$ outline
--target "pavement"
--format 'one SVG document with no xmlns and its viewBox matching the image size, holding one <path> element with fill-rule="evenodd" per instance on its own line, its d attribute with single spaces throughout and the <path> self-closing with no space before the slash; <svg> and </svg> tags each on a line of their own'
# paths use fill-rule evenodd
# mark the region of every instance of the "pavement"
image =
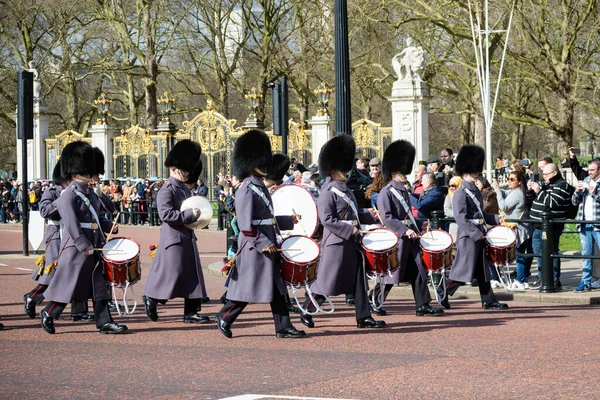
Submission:
<svg viewBox="0 0 600 400">
<path fill-rule="evenodd" d="M 271 314 L 268 304 L 250 304 L 233 326 L 233 339 L 224 338 L 213 323 L 195 325 L 182 323 L 183 301 L 175 298 L 159 308 L 159 321 L 153 322 L 146 317 L 141 303 L 132 315 L 114 316 L 117 322 L 128 325 L 130 331 L 123 335 L 99 335 L 93 324 L 70 321 L 67 311 L 56 323 L 57 334 L 48 336 L 40 327 L 39 317 L 33 320 L 24 315 L 22 296 L 35 285 L 29 277 L 36 255 L 22 256 L 20 225 L 0 225 L 0 320 L 6 327 L 0 334 L 0 397 L 4 399 L 49 398 L 187 399 L 439 399 L 589 399 L 600 398 L 596 381 L 600 370 L 600 345 L 596 339 L 600 325 L 595 291 L 588 293 L 530 294 L 540 299 L 535 303 L 514 294 L 506 311 L 482 311 L 479 299 L 468 297 L 478 289 L 465 287 L 464 299 L 455 297 L 445 316 L 438 318 L 415 317 L 413 296 L 403 287 L 395 288 L 387 302 L 386 328 L 377 330 L 357 329 L 353 309 L 346 306 L 342 295 L 333 299 L 336 310 L 334 314 L 315 316 L 315 329 L 303 328 L 296 314 L 291 316 L 295 327 L 307 330 L 308 338 L 296 340 L 275 338 Z M 201 313 L 213 317 L 221 308 L 218 298 L 222 294 L 224 279 L 216 270 L 224 255 L 225 233 L 212 228 L 196 231 L 206 284 L 211 301 L 203 305 Z M 134 286 L 136 299 L 140 302 L 150 261 L 148 245 L 158 243 L 159 227 L 121 227 L 119 235 L 133 238 L 141 244 L 142 280 Z M 579 262 L 565 261 L 563 265 L 563 285 L 573 288 L 578 281 Z"/>
</svg>

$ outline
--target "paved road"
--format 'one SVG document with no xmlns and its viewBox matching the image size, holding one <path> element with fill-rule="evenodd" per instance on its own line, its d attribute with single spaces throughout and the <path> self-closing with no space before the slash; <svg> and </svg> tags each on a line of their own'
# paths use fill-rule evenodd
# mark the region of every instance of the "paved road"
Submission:
<svg viewBox="0 0 600 400">
<path fill-rule="evenodd" d="M 32 268 L 33 258 L 19 256 L 21 239 L 18 226 L 0 227 L 0 315 L 6 327 L 0 334 L 0 352 L 3 366 L 0 375 L 1 398 L 178 398 L 222 399 L 249 394 L 268 394 L 282 400 L 290 397 L 350 399 L 448 398 L 599 398 L 597 380 L 600 371 L 599 310 L 597 306 L 511 302 L 507 312 L 484 311 L 477 300 L 457 300 L 444 318 L 415 317 L 413 299 L 393 296 L 388 304 L 387 329 L 372 331 L 356 329 L 352 310 L 337 297 L 335 315 L 315 317 L 316 328 L 309 331 L 309 337 L 301 340 L 276 339 L 268 305 L 250 305 L 233 327 L 234 339 L 227 339 L 219 333 L 214 324 L 192 326 L 181 321 L 183 301 L 175 300 L 159 308 L 160 320 L 152 323 L 140 309 L 131 316 L 116 318 L 130 327 L 130 335 L 100 336 L 92 324 L 58 320 L 56 335 L 48 335 L 39 328 L 39 319 L 31 320 L 23 315 L 22 294 L 34 287 L 27 270 Z M 198 232 L 202 261 L 205 266 L 219 259 L 225 233 L 209 230 Z M 150 228 L 122 228 L 122 234 L 136 238 L 142 245 L 142 261 L 149 266 L 147 244 L 158 242 L 158 230 Z M 222 291 L 223 278 L 205 273 L 209 294 L 214 300 L 203 306 L 202 312 L 212 316 L 221 308 L 216 302 Z M 145 282 L 143 278 L 135 287 L 139 300 Z M 238 397 L 259 399 L 265 396 Z M 294 316 L 298 328 L 302 326 Z"/>
</svg>

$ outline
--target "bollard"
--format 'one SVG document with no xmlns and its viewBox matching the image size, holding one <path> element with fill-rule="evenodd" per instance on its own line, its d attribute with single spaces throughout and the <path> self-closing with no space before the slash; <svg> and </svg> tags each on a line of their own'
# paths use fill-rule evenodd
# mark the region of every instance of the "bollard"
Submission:
<svg viewBox="0 0 600 400">
<path fill-rule="evenodd" d="M 431 218 L 430 222 L 432 230 L 433 229 L 442 229 L 443 222 L 442 220 L 444 216 L 444 212 L 440 210 L 433 210 L 431 213 Z"/>
<path fill-rule="evenodd" d="M 553 217 L 551 213 L 546 211 L 542 215 L 542 250 L 541 285 L 539 291 L 543 293 L 551 293 L 555 292 L 554 279 L 554 273 L 552 253 L 553 249 L 554 231 L 551 217 Z"/>
</svg>

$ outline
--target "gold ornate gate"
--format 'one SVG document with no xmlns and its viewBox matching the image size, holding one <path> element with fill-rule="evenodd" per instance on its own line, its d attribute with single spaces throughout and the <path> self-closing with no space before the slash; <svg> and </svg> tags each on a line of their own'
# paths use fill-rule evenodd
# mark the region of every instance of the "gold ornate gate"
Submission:
<svg viewBox="0 0 600 400">
<path fill-rule="evenodd" d="M 54 168 L 59 159 L 63 149 L 68 144 L 74 141 L 83 141 L 91 144 L 93 140 L 89 137 L 85 137 L 81 134 L 72 130 L 66 130 L 57 135 L 53 138 L 45 139 L 46 151 L 46 178 L 51 179 Z"/>
<path fill-rule="evenodd" d="M 377 157 L 382 158 L 384 150 L 392 141 L 392 127 L 381 127 L 381 124 L 368 120 L 362 119 L 352 123 L 352 133 L 356 143 L 356 158 L 365 157 L 372 158 Z"/>
<path fill-rule="evenodd" d="M 113 138 L 113 159 L 114 173 L 115 177 L 136 177 L 141 178 L 164 177 L 168 175 L 163 163 L 167 153 L 167 135 L 164 134 L 152 135 L 149 130 L 135 126 L 126 130 L 121 130 L 121 136 Z"/>
</svg>

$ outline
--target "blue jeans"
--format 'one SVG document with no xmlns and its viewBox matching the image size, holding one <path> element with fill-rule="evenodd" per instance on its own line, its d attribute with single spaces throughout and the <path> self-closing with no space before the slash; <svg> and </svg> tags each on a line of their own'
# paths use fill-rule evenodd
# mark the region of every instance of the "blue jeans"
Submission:
<svg viewBox="0 0 600 400">
<path fill-rule="evenodd" d="M 531 266 L 534 258 L 530 257 L 516 256 L 516 270 L 517 274 L 516 279 L 519 283 L 528 282 L 528 279 L 531 274 L 530 272 Z M 526 240 L 517 247 L 517 253 L 533 253 L 532 244 L 532 238 L 529 238 Z"/>
<path fill-rule="evenodd" d="M 534 253 L 541 254 L 542 252 L 542 230 L 538 228 L 534 228 L 532 240 L 532 245 Z M 558 255 L 559 247 L 560 237 L 564 229 L 564 225 L 555 225 L 554 234 L 554 238 L 552 252 Z M 554 281 L 560 281 L 561 269 L 561 261 L 559 257 L 553 258 Z M 542 260 L 541 257 L 535 257 L 538 265 L 538 279 L 541 279 Z"/>
<path fill-rule="evenodd" d="M 600 246 L 600 231 L 594 231 L 593 225 L 587 224 L 582 227 L 580 234 L 580 238 L 582 250 L 582 256 L 588 256 L 593 255 L 594 243 Z M 582 283 L 590 287 L 592 278 L 593 266 L 593 259 L 583 259 L 582 264 Z"/>
</svg>

